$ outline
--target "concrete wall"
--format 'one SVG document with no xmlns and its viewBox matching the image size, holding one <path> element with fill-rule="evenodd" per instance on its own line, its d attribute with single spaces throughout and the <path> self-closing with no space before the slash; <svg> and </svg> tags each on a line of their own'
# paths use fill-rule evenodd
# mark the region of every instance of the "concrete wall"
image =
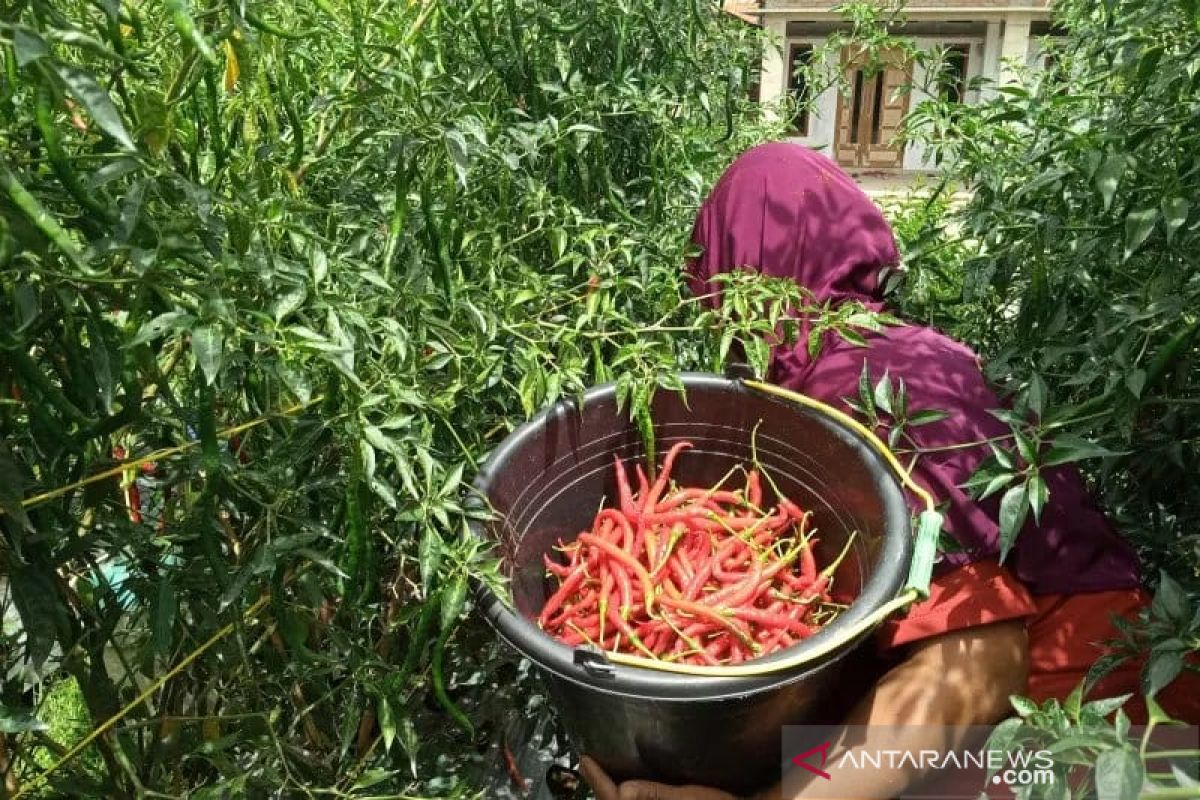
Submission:
<svg viewBox="0 0 1200 800">
<path fill-rule="evenodd" d="M 829 154 L 834 137 L 837 105 L 837 88 L 830 88 L 821 93 L 818 97 L 814 108 L 810 113 L 807 136 L 790 136 L 789 141 L 797 142 Z M 821 54 L 822 38 L 791 38 L 786 40 L 784 51 L 788 52 L 793 44 L 808 44 L 813 46 L 816 53 Z M 836 66 L 827 62 L 822 65 L 822 69 Z M 832 60 L 836 61 L 836 56 L 826 54 Z M 787 76 L 784 77 L 786 87 Z"/>
</svg>

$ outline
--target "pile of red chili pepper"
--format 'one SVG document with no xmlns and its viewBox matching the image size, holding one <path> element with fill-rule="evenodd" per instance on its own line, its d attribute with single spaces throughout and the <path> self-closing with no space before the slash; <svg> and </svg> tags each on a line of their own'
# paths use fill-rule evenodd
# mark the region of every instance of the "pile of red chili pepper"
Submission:
<svg viewBox="0 0 1200 800">
<path fill-rule="evenodd" d="M 734 664 L 779 651 L 813 634 L 839 611 L 829 596 L 831 579 L 845 552 L 820 572 L 813 553 L 814 533 L 808 530 L 811 515 L 777 492 L 774 508 L 764 509 L 763 473 L 757 468 L 745 470 L 745 488 L 732 490 L 721 488 L 733 472 L 712 488 L 678 487 L 671 482 L 671 471 L 679 454 L 693 445 L 682 441 L 671 448 L 652 484 L 639 463 L 636 468 L 638 487 L 634 493 L 622 460 L 616 458 L 617 507 L 600 509 L 591 528 L 569 543 L 558 542 L 559 558 L 543 556 L 550 578 L 558 583 L 539 614 L 538 624 L 568 646 L 589 644 L 607 651 L 696 665 Z"/>
</svg>

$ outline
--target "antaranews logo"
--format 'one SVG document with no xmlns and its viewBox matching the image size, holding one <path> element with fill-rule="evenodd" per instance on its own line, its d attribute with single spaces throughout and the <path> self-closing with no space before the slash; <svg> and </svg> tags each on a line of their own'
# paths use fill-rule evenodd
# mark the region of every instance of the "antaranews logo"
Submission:
<svg viewBox="0 0 1200 800">
<path fill-rule="evenodd" d="M 941 800 L 978 797 L 989 785 L 1007 795 L 1013 790 L 1027 786 L 1049 786 L 1055 782 L 1053 754 L 1046 750 L 988 749 L 985 744 L 991 728 L 972 729 L 949 738 L 946 731 L 912 726 L 872 726 L 846 729 L 836 740 L 829 728 L 785 728 L 785 763 L 791 766 L 784 779 L 785 790 L 814 780 L 831 781 L 826 793 L 833 800 L 837 800 L 842 787 L 847 787 L 847 797 L 861 797 L 860 790 L 867 785 L 880 785 L 881 796 L 934 798 Z M 920 747 L 921 742 L 944 741 L 948 738 L 961 739 L 965 744 L 948 749 L 928 749 Z M 919 778 L 920 790 L 906 795 L 900 791 L 910 777 Z"/>
<path fill-rule="evenodd" d="M 967 749 L 940 751 L 935 750 L 871 749 L 858 747 L 842 752 L 831 768 L 840 769 L 910 770 L 925 773 L 942 770 L 985 770 L 992 775 L 991 783 L 1012 787 L 1053 784 L 1054 778 L 1052 754 L 1048 750 L 1028 751 L 972 750 Z M 831 780 L 831 774 L 825 769 L 830 760 L 831 742 L 827 740 L 791 757 L 791 764 L 825 780 Z"/>
</svg>

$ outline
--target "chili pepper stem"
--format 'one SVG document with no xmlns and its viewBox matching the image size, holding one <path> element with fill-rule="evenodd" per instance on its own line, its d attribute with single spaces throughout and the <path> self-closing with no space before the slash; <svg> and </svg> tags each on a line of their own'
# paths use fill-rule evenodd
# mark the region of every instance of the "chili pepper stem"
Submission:
<svg viewBox="0 0 1200 800">
<path fill-rule="evenodd" d="M 846 543 L 836 559 L 823 570 L 819 574 L 819 579 L 823 578 L 828 581 L 832 581 L 833 576 L 848 553 L 855 540 L 858 532 L 854 530 L 848 538 Z"/>
</svg>

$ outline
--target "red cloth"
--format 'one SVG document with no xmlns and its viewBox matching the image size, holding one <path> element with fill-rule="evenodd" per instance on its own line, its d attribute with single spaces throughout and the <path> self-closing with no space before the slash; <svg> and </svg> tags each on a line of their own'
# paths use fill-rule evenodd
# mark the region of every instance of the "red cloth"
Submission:
<svg viewBox="0 0 1200 800">
<path fill-rule="evenodd" d="M 906 617 L 887 623 L 878 634 L 880 645 L 885 648 L 904 646 L 941 634 L 987 624 L 1020 619 L 1025 621 L 1029 639 L 1030 673 L 1026 695 L 1040 703 L 1052 697 L 1063 701 L 1083 680 L 1092 664 L 1106 652 L 1103 642 L 1117 637 L 1113 615 L 1134 620 L 1151 599 L 1141 588 L 1063 595 L 1031 595 L 1024 585 L 994 560 L 975 562 L 933 579 L 928 599 L 914 606 Z M 1200 724 L 1200 674 L 1187 670 L 1155 698 L 1167 713 L 1189 723 Z M 1124 665 L 1100 681 L 1088 696 L 1094 699 L 1131 693 L 1135 695 L 1124 709 L 1134 722 L 1145 722 L 1146 710 L 1140 695 L 1141 660 Z"/>
</svg>

